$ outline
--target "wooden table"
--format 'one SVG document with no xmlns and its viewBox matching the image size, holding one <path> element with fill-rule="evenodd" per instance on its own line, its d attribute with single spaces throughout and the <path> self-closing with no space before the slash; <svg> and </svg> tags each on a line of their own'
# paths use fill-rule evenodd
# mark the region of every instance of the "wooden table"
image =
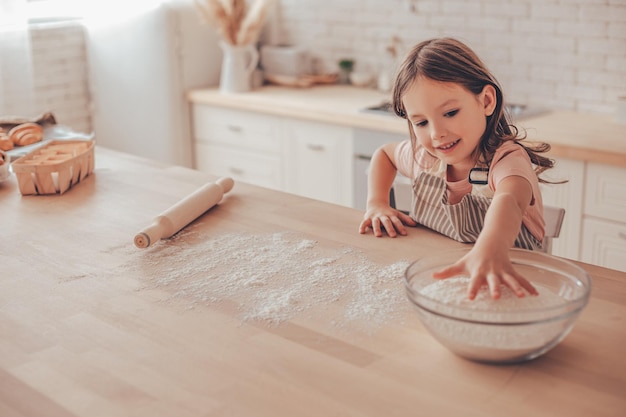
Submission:
<svg viewBox="0 0 626 417">
<path fill-rule="evenodd" d="M 491 366 L 468 361 L 451 354 L 426 332 L 404 299 L 398 302 L 392 319 L 375 326 L 362 319 L 341 326 L 347 304 L 340 300 L 306 310 L 277 323 L 246 319 L 237 299 L 199 300 L 174 291 L 178 282 L 154 286 L 154 277 L 167 275 L 168 256 L 154 257 L 166 248 L 173 257 L 227 234 L 267 236 L 284 231 L 302 242 L 316 242 L 320 253 L 337 253 L 377 265 L 392 264 L 461 245 L 421 228 L 411 229 L 408 237 L 386 240 L 358 234 L 359 211 L 239 183 L 224 200 L 178 236 L 141 251 L 132 245 L 134 234 L 149 223 L 152 218 L 212 178 L 195 171 L 160 164 L 100 148 L 96 152 L 96 172 L 61 196 L 20 196 L 15 178 L 0 184 L 0 393 L 0 416 L 74 416 L 414 416 L 626 416 L 626 274 L 580 263 L 594 277 L 592 298 L 569 336 L 549 353 L 533 361 L 513 366 Z M 207 251 L 190 264 L 200 266 L 213 255 Z M 301 280 L 307 280 L 309 271 L 302 270 Z"/>
</svg>

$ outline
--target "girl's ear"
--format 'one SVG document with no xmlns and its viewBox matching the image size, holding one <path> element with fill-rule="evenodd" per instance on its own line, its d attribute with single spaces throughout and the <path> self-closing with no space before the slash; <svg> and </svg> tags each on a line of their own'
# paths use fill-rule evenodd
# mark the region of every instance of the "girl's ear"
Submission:
<svg viewBox="0 0 626 417">
<path fill-rule="evenodd" d="M 481 93 L 482 99 L 482 103 L 484 107 L 486 117 L 487 116 L 491 116 L 496 108 L 497 101 L 497 97 L 495 88 L 492 85 L 488 84 L 483 88 L 483 91 Z"/>
</svg>

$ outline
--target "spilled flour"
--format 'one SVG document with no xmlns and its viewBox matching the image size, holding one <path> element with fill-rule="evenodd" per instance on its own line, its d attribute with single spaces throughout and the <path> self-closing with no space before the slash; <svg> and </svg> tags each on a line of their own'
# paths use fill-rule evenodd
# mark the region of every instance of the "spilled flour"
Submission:
<svg viewBox="0 0 626 417">
<path fill-rule="evenodd" d="M 373 326 L 379 326 L 399 318 L 409 308 L 401 278 L 409 262 L 404 261 L 386 265 L 372 263 L 362 252 L 349 247 L 323 248 L 315 241 L 293 233 L 254 234 L 248 233 L 235 233 L 205 238 L 189 229 L 171 239 L 161 241 L 156 245 L 140 252 L 140 256 L 134 256 L 134 261 L 122 266 L 128 272 L 150 269 L 152 275 L 145 284 L 145 289 L 164 289 L 170 297 L 167 301 L 180 300 L 191 308 L 199 304 L 212 304 L 227 301 L 236 303 L 242 321 L 258 320 L 276 324 L 303 315 L 316 316 L 324 313 L 331 307 L 343 312 L 339 316 L 333 313 L 331 321 L 336 327 L 357 322 Z"/>
</svg>

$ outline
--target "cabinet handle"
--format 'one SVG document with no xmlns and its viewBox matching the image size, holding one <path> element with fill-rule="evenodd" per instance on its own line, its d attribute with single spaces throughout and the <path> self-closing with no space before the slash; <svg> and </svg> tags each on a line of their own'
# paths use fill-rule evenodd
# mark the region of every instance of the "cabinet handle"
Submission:
<svg viewBox="0 0 626 417">
<path fill-rule="evenodd" d="M 618 235 L 619 238 L 624 239 L 626 240 L 626 233 L 624 232 L 619 232 Z"/>
<path fill-rule="evenodd" d="M 322 145 L 316 144 L 307 144 L 307 149 L 314 151 L 324 151 L 325 149 L 326 148 Z"/>
<path fill-rule="evenodd" d="M 234 167 L 229 167 L 229 170 L 232 174 L 237 175 L 242 175 L 244 174 L 244 170 L 240 168 Z"/>
<path fill-rule="evenodd" d="M 242 131 L 242 128 L 240 126 L 232 125 L 228 125 L 227 127 L 231 132 L 235 132 L 238 133 Z"/>
</svg>

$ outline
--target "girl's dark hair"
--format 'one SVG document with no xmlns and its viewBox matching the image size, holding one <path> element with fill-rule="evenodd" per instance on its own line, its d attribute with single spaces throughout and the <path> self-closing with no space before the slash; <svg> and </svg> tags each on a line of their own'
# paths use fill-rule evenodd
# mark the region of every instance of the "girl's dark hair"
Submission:
<svg viewBox="0 0 626 417">
<path fill-rule="evenodd" d="M 504 141 L 512 140 L 524 148 L 534 165 L 537 175 L 554 166 L 554 160 L 538 154 L 550 151 L 550 145 L 546 143 L 538 143 L 530 146 L 520 143 L 527 136 L 519 132 L 518 128 L 510 122 L 510 117 L 504 109 L 503 102 L 503 94 L 498 82 L 474 52 L 467 46 L 458 40 L 450 38 L 439 38 L 425 41 L 418 44 L 408 53 L 398 71 L 392 91 L 393 108 L 398 117 L 407 118 L 402 98 L 407 90 L 418 77 L 424 77 L 435 81 L 455 83 L 462 86 L 475 95 L 480 94 L 486 85 L 492 85 L 496 92 L 496 106 L 492 115 L 487 117 L 487 125 L 475 155 L 477 162 L 487 165 L 491 161 L 496 150 Z M 414 149 L 416 145 L 416 137 L 408 120 L 410 134 Z"/>
</svg>

